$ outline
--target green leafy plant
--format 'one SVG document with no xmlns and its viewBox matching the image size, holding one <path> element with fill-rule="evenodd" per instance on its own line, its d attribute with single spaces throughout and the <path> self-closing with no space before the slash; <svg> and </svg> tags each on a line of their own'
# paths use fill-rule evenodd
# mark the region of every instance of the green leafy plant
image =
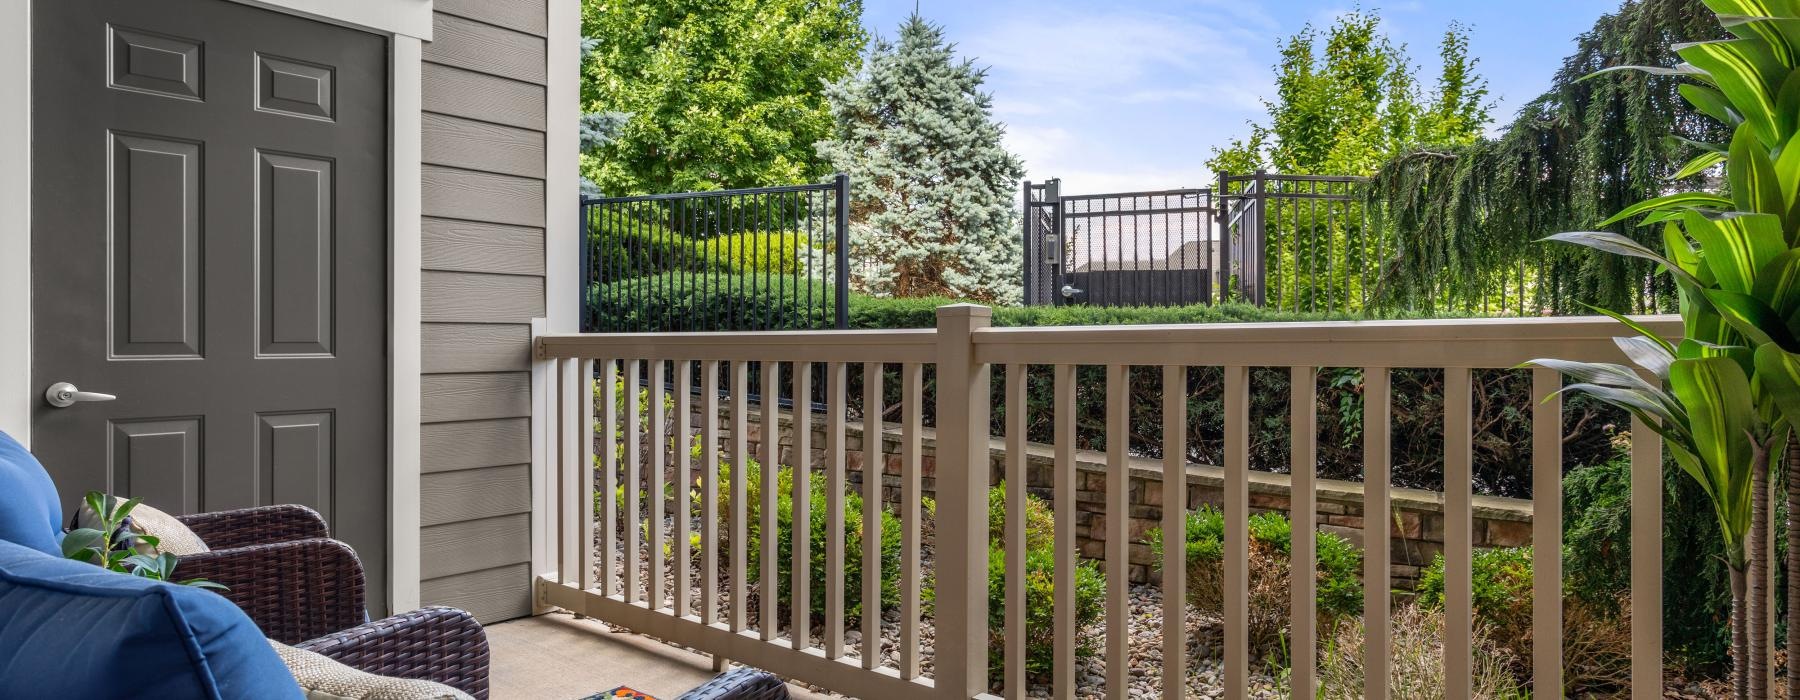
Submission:
<svg viewBox="0 0 1800 700">
<path fill-rule="evenodd" d="M 66 533 L 62 543 L 62 552 L 66 558 L 91 563 L 111 571 L 201 588 L 225 590 L 225 586 L 203 579 L 190 579 L 177 581 L 173 578 L 178 562 L 177 556 L 167 552 L 155 552 L 161 541 L 155 536 L 136 533 L 129 528 L 127 518 L 142 500 L 134 498 L 121 502 L 99 491 L 89 491 L 84 498 L 84 503 L 99 519 L 100 528 L 78 528 Z"/>
<path fill-rule="evenodd" d="M 844 510 L 844 614 L 851 619 L 862 615 L 863 509 L 865 505 L 860 494 L 852 491 L 843 494 L 841 502 Z M 825 479 L 815 474 L 809 481 L 809 546 L 810 608 L 815 615 L 825 614 L 827 512 Z M 785 609 L 791 600 L 793 537 L 793 468 L 782 465 L 776 473 L 777 499 L 777 538 L 776 601 Z M 760 580 L 762 565 L 762 512 L 763 464 L 749 459 L 745 467 L 746 499 L 746 522 L 749 581 Z M 887 607 L 899 603 L 898 573 L 900 564 L 902 528 L 897 517 L 883 508 L 881 512 L 881 603 Z M 730 512 L 732 495 L 727 488 L 719 490 L 719 512 Z M 731 483 L 732 464 L 720 463 L 720 483 Z"/>
<path fill-rule="evenodd" d="M 1282 638 L 1289 623 L 1291 524 L 1282 512 L 1257 513 L 1249 519 L 1249 599 L 1247 609 L 1249 642 L 1253 653 L 1273 659 L 1281 658 Z M 1189 603 L 1203 613 L 1222 614 L 1224 607 L 1223 545 L 1224 537 L 1224 516 L 1220 508 L 1204 506 L 1186 516 L 1185 539 Z M 1321 630 L 1327 630 L 1339 619 L 1362 612 L 1361 554 L 1354 544 L 1334 534 L 1320 531 L 1316 537 L 1318 619 Z M 1161 562 L 1162 531 L 1153 529 L 1147 536 L 1151 543 L 1154 560 Z"/>
<path fill-rule="evenodd" d="M 1676 281 L 1684 338 L 1673 344 L 1621 317 L 1639 336 L 1617 339 L 1626 357 L 1669 388 L 1645 381 L 1631 368 L 1615 364 L 1538 360 L 1534 363 L 1560 371 L 1578 382 L 1565 390 L 1584 393 L 1629 410 L 1659 434 L 1677 464 L 1707 492 L 1719 521 L 1732 580 L 1733 686 L 1738 695 L 1761 699 L 1769 694 L 1771 608 L 1767 589 L 1771 510 L 1769 506 L 1771 456 L 1785 447 L 1790 428 L 1800 422 L 1800 249 L 1800 29 L 1800 5 L 1790 1 L 1706 0 L 1731 39 L 1683 44 L 1674 50 L 1685 62 L 1674 68 L 1623 66 L 1600 71 L 1638 71 L 1683 78 L 1679 93 L 1697 110 L 1725 125 L 1731 134 L 1726 144 L 1694 144 L 1698 152 L 1677 175 L 1690 175 L 1723 164 L 1727 192 L 1678 191 L 1627 206 L 1600 226 L 1641 216 L 1640 225 L 1661 226 L 1662 252 L 1620 234 L 1596 231 L 1563 233 L 1548 238 L 1654 262 Z M 1789 535 L 1800 533 L 1800 524 L 1791 515 L 1800 493 L 1789 487 Z M 1800 664 L 1789 664 L 1789 687 L 1800 687 Z M 1789 574 L 1800 573 L 1800 553 L 1789 552 Z M 1790 476 L 1800 476 L 1800 455 L 1789 459 Z M 1789 652 L 1800 658 L 1800 638 L 1790 635 Z"/>
<path fill-rule="evenodd" d="M 1005 486 L 1003 482 L 989 491 L 989 521 L 991 525 L 988 562 L 989 592 L 989 647 L 990 669 L 996 681 L 1004 667 L 1006 600 L 1007 583 L 1017 577 L 1022 577 L 1025 585 L 1025 643 L 1027 676 L 1036 679 L 1049 678 L 1054 668 L 1054 623 L 1055 573 L 1054 515 L 1049 503 L 1031 494 L 1025 494 L 1025 565 L 1023 571 L 1007 571 L 1004 535 L 1007 517 Z M 1079 631 L 1097 621 L 1102 611 L 1106 582 L 1098 562 L 1078 561 L 1074 568 L 1075 627 Z M 1079 633 L 1074 640 L 1076 657 L 1090 656 L 1098 652 L 1093 636 Z"/>
<path fill-rule="evenodd" d="M 1570 696 L 1609 695 L 1628 688 L 1631 650 L 1625 592 L 1606 594 L 1595 592 L 1594 597 L 1604 596 L 1607 600 L 1590 603 L 1587 596 L 1564 596 L 1561 601 L 1563 607 L 1564 689 Z M 1471 598 L 1477 623 L 1486 638 L 1505 651 L 1512 671 L 1522 680 L 1529 680 L 1530 669 L 1526 663 L 1532 653 L 1533 566 L 1531 546 L 1476 550 L 1471 559 Z M 1445 587 L 1445 559 L 1440 555 L 1422 572 L 1416 589 L 1418 606 L 1435 611 L 1443 608 Z M 1565 552 L 1565 562 L 1573 559 Z"/>
</svg>

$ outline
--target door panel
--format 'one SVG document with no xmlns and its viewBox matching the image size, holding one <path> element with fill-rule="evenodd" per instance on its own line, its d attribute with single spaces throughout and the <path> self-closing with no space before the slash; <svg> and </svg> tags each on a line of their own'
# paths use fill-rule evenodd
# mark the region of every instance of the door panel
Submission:
<svg viewBox="0 0 1800 700">
<path fill-rule="evenodd" d="M 58 409 L 41 403 L 34 416 L 34 447 L 56 481 L 67 510 L 88 489 L 135 496 L 171 512 L 209 511 L 276 503 L 301 503 L 318 509 L 364 560 L 373 611 L 385 610 L 387 439 L 387 42 L 383 37 L 222 0 L 135 0 L 131 2 L 36 0 L 33 15 L 33 237 L 34 377 L 40 389 L 60 380 L 119 399 Z"/>
</svg>

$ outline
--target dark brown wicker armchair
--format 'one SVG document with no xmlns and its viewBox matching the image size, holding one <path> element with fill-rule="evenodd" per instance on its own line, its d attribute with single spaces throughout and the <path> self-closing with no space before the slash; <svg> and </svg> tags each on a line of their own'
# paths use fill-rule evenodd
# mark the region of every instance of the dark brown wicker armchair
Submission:
<svg viewBox="0 0 1800 700">
<path fill-rule="evenodd" d="M 204 578 L 230 587 L 222 594 L 243 609 L 269 638 L 328 656 L 366 672 L 395 677 L 425 679 L 453 686 L 480 699 L 488 695 L 489 657 L 485 632 L 468 612 L 448 607 L 425 608 L 367 622 L 364 601 L 365 575 L 356 553 L 347 544 L 331 539 L 324 520 L 316 511 L 300 505 L 282 505 L 179 516 L 213 551 L 180 557 L 178 578 Z"/>
</svg>

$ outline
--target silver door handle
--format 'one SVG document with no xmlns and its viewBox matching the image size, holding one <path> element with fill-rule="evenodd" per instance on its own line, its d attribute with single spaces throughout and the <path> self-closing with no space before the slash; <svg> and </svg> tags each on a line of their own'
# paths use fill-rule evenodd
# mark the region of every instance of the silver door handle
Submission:
<svg viewBox="0 0 1800 700">
<path fill-rule="evenodd" d="M 97 402 L 112 401 L 116 399 L 115 395 L 96 392 L 81 391 L 74 385 L 68 382 L 58 382 L 49 386 L 45 393 L 46 401 L 55 408 L 66 408 L 80 402 Z"/>
</svg>

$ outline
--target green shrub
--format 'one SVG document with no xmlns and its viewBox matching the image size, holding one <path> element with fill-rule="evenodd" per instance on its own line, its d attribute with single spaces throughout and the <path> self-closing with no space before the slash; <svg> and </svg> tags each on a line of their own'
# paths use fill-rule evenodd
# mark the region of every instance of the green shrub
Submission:
<svg viewBox="0 0 1800 700">
<path fill-rule="evenodd" d="M 744 232 L 701 238 L 687 236 L 658 223 L 637 221 L 621 222 L 596 218 L 587 222 L 594 265 L 602 275 L 619 280 L 654 276 L 672 272 L 722 274 L 776 273 L 790 275 L 825 265 L 831 251 L 810 246 L 815 236 L 796 231 L 776 232 Z"/>
<path fill-rule="evenodd" d="M 1663 476 L 1664 648 L 1688 667 L 1722 670 L 1728 662 L 1729 628 L 1725 615 L 1731 605 L 1729 573 L 1721 558 L 1714 555 L 1723 544 L 1717 523 L 1703 490 L 1670 461 L 1665 461 Z M 1593 608 L 1593 614 L 1608 619 L 1623 615 L 1619 602 L 1629 592 L 1630 528 L 1630 463 L 1622 447 L 1629 438 L 1622 431 L 1614 436 L 1622 449 L 1605 462 L 1572 470 L 1564 477 L 1564 574 L 1567 593 Z"/>
<path fill-rule="evenodd" d="M 822 475 L 814 474 L 809 480 L 809 605 L 815 615 L 825 614 L 827 582 L 826 549 L 827 530 L 826 485 Z M 860 617 L 862 609 L 863 501 L 858 493 L 850 491 L 843 494 L 844 520 L 844 612 L 847 618 Z M 777 471 L 777 601 L 784 610 L 791 602 L 791 588 L 793 541 L 793 468 L 784 466 Z M 761 509 L 762 467 L 756 460 L 748 460 L 746 467 L 746 521 L 749 581 L 760 581 L 762 537 Z M 898 576 L 901 551 L 901 525 L 897 517 L 883 508 L 881 539 L 881 603 L 885 606 L 897 605 L 899 600 Z M 728 513 L 733 495 L 728 488 L 721 488 L 718 497 L 720 513 Z M 730 484 L 731 464 L 720 463 L 720 484 Z M 769 598 L 764 595 L 762 604 L 769 604 Z"/>
<path fill-rule="evenodd" d="M 1589 604 L 1584 597 L 1557 595 L 1552 599 L 1563 606 L 1564 685 L 1568 695 L 1600 694 L 1605 695 L 1623 690 L 1629 682 L 1630 666 L 1628 599 L 1617 593 L 1601 604 Z M 1484 630 L 1483 635 L 1508 652 L 1515 675 L 1522 680 L 1529 680 L 1532 645 L 1532 547 L 1475 550 L 1471 559 L 1471 600 L 1477 624 Z M 1421 574 L 1416 590 L 1418 606 L 1432 610 L 1442 610 L 1445 585 L 1443 555 L 1439 555 Z M 1572 558 L 1564 551 L 1565 563 Z"/>
<path fill-rule="evenodd" d="M 591 300 L 602 328 L 637 330 L 712 330 L 740 327 L 747 319 L 757 327 L 830 329 L 835 324 L 834 297 L 826 285 L 796 276 L 668 275 L 621 282 L 593 290 Z M 1510 370 L 1476 370 L 1472 376 L 1480 431 L 1473 444 L 1476 492 L 1520 498 L 1530 495 L 1530 373 Z M 1442 488 L 1443 371 L 1403 368 L 1393 372 L 1393 483 L 1404 488 Z M 1280 312 L 1239 304 L 1170 307 L 1002 307 L 993 312 L 996 326 L 1105 325 L 1144 323 L 1293 322 L 1354 319 L 1346 314 Z M 1318 395 L 1319 477 L 1356 481 L 1361 480 L 1361 369 L 1323 368 Z M 1258 469 L 1284 470 L 1290 462 L 1288 369 L 1253 368 L 1251 374 L 1251 466 Z M 1218 367 L 1195 367 L 1188 372 L 1189 461 L 1216 464 L 1223 462 L 1223 373 Z M 853 295 L 848 303 L 851 328 L 927 328 L 935 326 L 936 308 L 953 300 L 938 298 L 891 299 Z M 1621 425 L 1624 415 L 1579 395 L 1565 400 L 1565 424 L 1575 437 L 1564 446 L 1565 464 L 1595 464 L 1610 456 L 1609 436 L 1598 430 L 1573 431 L 1574 426 Z M 1087 429 L 1105 424 L 1105 367 L 1083 366 L 1077 369 L 1077 448 L 1104 450 L 1105 431 Z M 1160 434 L 1161 372 L 1155 368 L 1135 368 L 1130 372 L 1134 434 Z M 1034 367 L 1028 376 L 1028 434 L 1033 441 L 1050 442 L 1053 430 L 1050 407 L 1053 390 L 1049 368 Z M 995 372 L 993 421 L 997 432 L 1004 421 L 1001 372 Z M 888 407 L 898 404 L 900 388 L 895 367 L 886 383 Z M 860 403 L 860 372 L 852 372 L 852 405 Z M 1160 443 L 1141 445 L 1145 457 L 1160 458 Z M 928 367 L 925 419 L 932 420 Z"/>
<path fill-rule="evenodd" d="M 989 490 L 990 540 L 988 562 L 990 675 L 997 681 L 1004 668 L 1006 601 L 1006 584 L 1014 577 L 1022 577 L 1025 584 L 1025 626 L 1026 674 L 1033 679 L 1047 678 L 1054 669 L 1054 606 L 1055 584 L 1054 514 L 1049 504 L 1036 496 L 1026 494 L 1025 563 L 1024 572 L 1009 572 L 1006 567 L 1004 540 L 1006 513 L 1006 495 L 1003 483 Z M 1097 621 L 1102 611 L 1105 592 L 1105 578 L 1097 562 L 1082 560 L 1075 565 L 1075 625 L 1079 630 Z M 1076 657 L 1092 656 L 1098 650 L 1091 636 L 1077 633 Z"/>
<path fill-rule="evenodd" d="M 1290 616 L 1290 581 L 1291 526 L 1287 517 L 1278 511 L 1256 514 L 1249 519 L 1249 569 L 1248 634 L 1252 654 L 1272 658 L 1279 656 Z M 1188 514 L 1185 526 L 1188 599 L 1200 612 L 1217 615 L 1224 611 L 1223 541 L 1224 537 L 1224 513 L 1216 507 L 1206 506 Z M 1361 553 L 1352 543 L 1332 533 L 1318 532 L 1316 541 L 1318 621 L 1321 631 L 1328 630 L 1341 618 L 1362 612 Z M 1148 534 L 1156 560 L 1160 562 L 1162 535 L 1159 529 Z"/>
</svg>

